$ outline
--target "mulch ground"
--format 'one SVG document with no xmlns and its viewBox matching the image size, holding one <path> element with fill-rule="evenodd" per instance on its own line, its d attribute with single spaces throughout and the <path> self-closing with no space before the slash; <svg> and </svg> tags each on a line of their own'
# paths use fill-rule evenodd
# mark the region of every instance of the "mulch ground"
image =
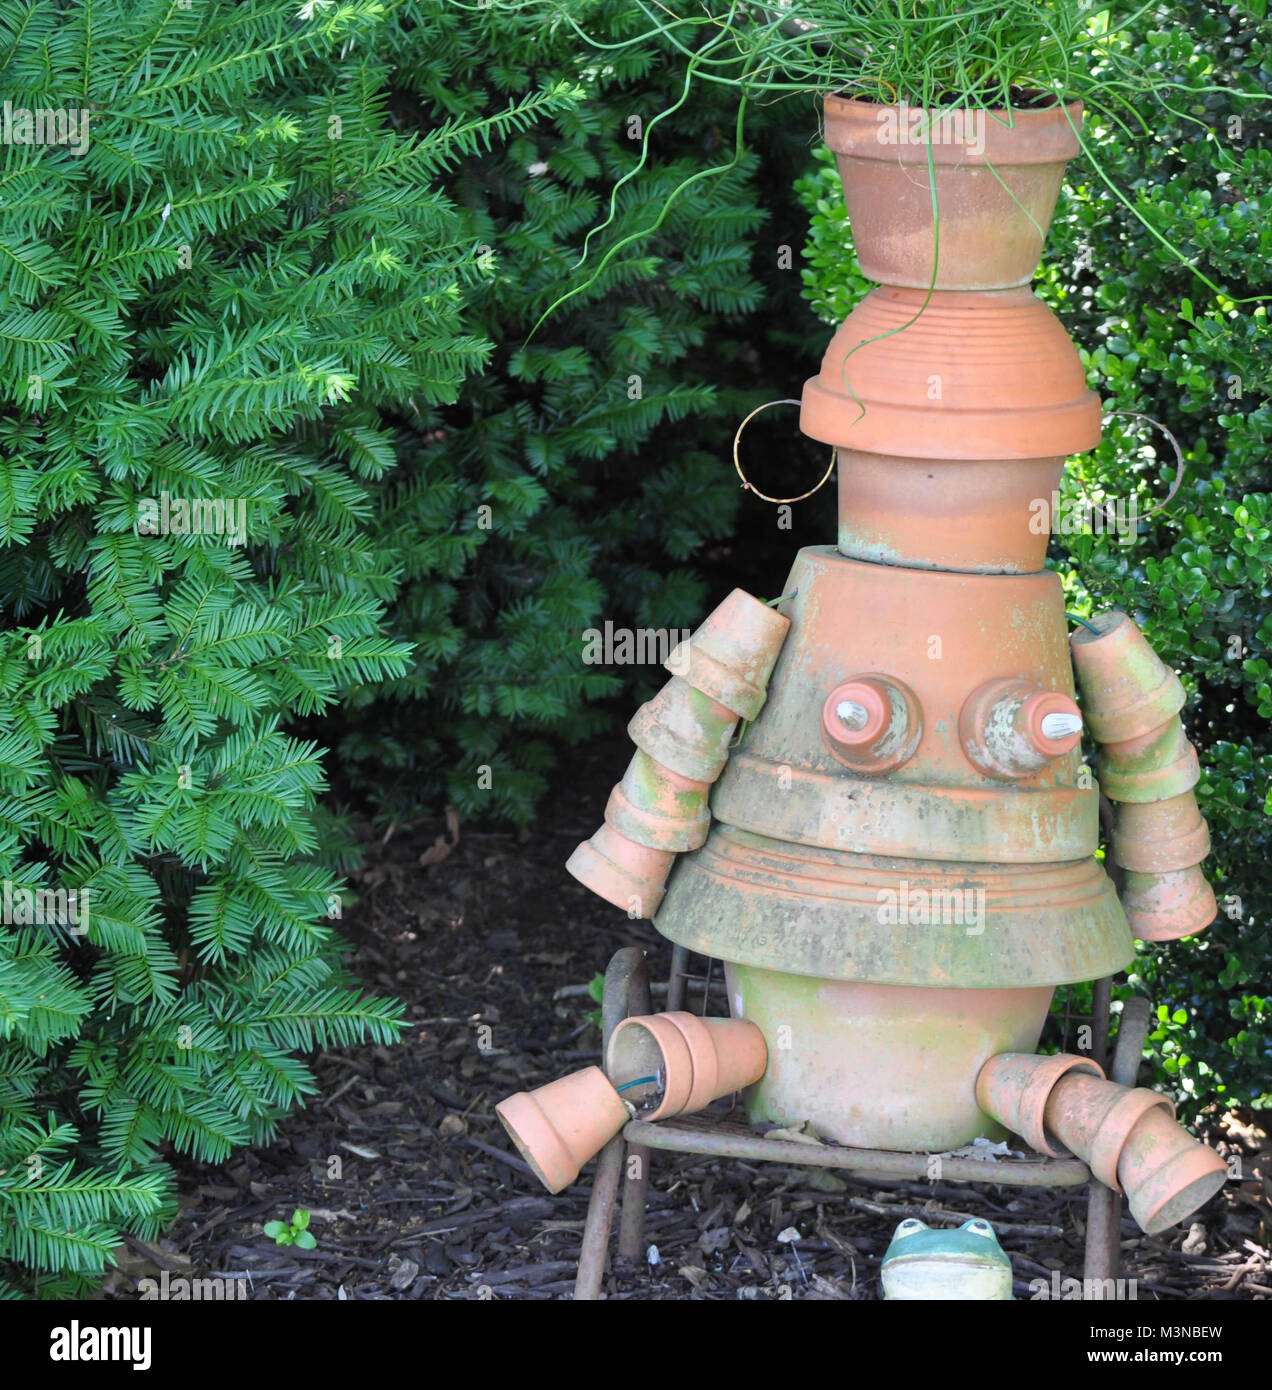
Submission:
<svg viewBox="0 0 1272 1390">
<path fill-rule="evenodd" d="M 182 1214 L 155 1245 L 129 1241 L 105 1297 L 136 1299 L 140 1280 L 228 1278 L 250 1299 L 569 1299 L 591 1182 L 591 1166 L 573 1188 L 549 1198 L 513 1151 L 492 1110 L 501 1098 L 599 1060 L 599 1036 L 585 988 L 620 945 L 647 947 L 653 980 L 666 979 L 670 950 L 647 922 L 631 922 L 580 887 L 563 869 L 570 850 L 598 826 L 606 795 L 630 753 L 620 733 L 578 750 L 534 833 L 461 826 L 421 825 L 370 839 L 364 868 L 352 881 L 360 900 L 344 921 L 352 969 L 371 991 L 404 999 L 413 1027 L 401 1044 L 316 1057 L 321 1096 L 285 1123 L 276 1142 L 215 1168 L 178 1158 Z M 867 1183 L 825 1170 L 655 1154 L 648 1220 L 648 1259 L 636 1268 L 614 1262 L 604 1281 L 607 1299 L 878 1299 L 879 1263 L 897 1222 L 910 1215 L 943 1226 L 980 1215 L 994 1224 L 1015 1268 L 1017 1297 L 1028 1298 L 1032 1279 L 1081 1278 L 1085 1192 L 1033 1191 L 983 1184 Z M 1233 1181 L 1189 1223 L 1152 1239 L 1123 1224 L 1123 1277 L 1136 1280 L 1138 1299 L 1272 1299 L 1272 1152 L 1265 1115 L 1216 1116 L 1205 1137 L 1223 1153 L 1241 1156 L 1249 1181 Z M 307 1209 L 317 1248 L 278 1247 L 262 1227 Z"/>
</svg>

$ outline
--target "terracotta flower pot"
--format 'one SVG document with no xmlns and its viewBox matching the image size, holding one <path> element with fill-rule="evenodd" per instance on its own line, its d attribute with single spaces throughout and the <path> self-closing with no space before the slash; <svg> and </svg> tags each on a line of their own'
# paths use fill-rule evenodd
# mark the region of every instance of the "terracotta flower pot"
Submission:
<svg viewBox="0 0 1272 1390">
<path fill-rule="evenodd" d="M 851 678 L 832 689 L 822 706 L 821 725 L 827 746 L 837 760 L 853 770 L 868 775 L 880 775 L 901 766 L 913 756 L 923 732 L 921 708 L 913 690 L 895 678 L 878 673 L 865 673 Z"/>
<path fill-rule="evenodd" d="M 838 551 L 849 558 L 897 567 L 979 573 L 1034 573 L 1042 570 L 1052 531 L 1052 511 L 1066 460 L 1060 457 L 1036 459 L 945 459 L 915 458 L 843 448 L 838 451 Z M 848 379 L 853 380 L 855 357 L 847 362 Z"/>
<path fill-rule="evenodd" d="M 1133 803 L 1119 806 L 1112 835 L 1110 852 L 1114 862 L 1126 869 L 1141 873 L 1157 874 L 1185 869 L 1201 863 L 1209 854 L 1210 842 L 1208 827 L 1199 810 L 1194 793 L 1189 791 L 1180 795 L 1151 803 Z"/>
<path fill-rule="evenodd" d="M 1123 876 L 1121 903 L 1133 934 L 1139 939 L 1147 941 L 1168 941 L 1195 934 L 1209 926 L 1217 916 L 1218 908 L 1213 889 L 1198 865 L 1183 869 L 1159 874 L 1127 872 Z"/>
<path fill-rule="evenodd" d="M 581 843 L 566 862 L 566 869 L 577 879 L 596 894 L 635 918 L 650 918 L 656 912 L 663 899 L 665 882 L 675 857 L 674 851 L 661 850 L 636 843 L 606 823 L 587 841 Z"/>
<path fill-rule="evenodd" d="M 642 750 L 638 750 L 630 762 L 622 780 L 613 790 L 605 811 L 605 822 L 636 843 L 661 850 L 680 852 L 698 848 L 706 840 L 710 824 L 708 801 L 709 783 L 686 778 L 663 766 Z"/>
<path fill-rule="evenodd" d="M 1098 777 L 1101 788 L 1112 801 L 1122 803 L 1143 803 L 1160 801 L 1190 791 L 1200 779 L 1200 769 L 1197 755 L 1178 717 L 1171 717 L 1165 724 L 1137 738 L 1101 745 L 1098 757 Z"/>
<path fill-rule="evenodd" d="M 612 1034 L 607 1054 L 607 1070 L 615 1087 L 648 1075 L 658 1079 L 622 1093 L 637 1107 L 639 1117 L 650 1121 L 699 1111 L 716 1099 L 755 1083 L 763 1074 L 768 1061 L 764 1034 L 752 1023 L 733 1019 L 701 1018 L 687 1012 L 672 1012 L 624 1019 Z"/>
<path fill-rule="evenodd" d="M 959 736 L 969 761 L 988 777 L 1009 781 L 1032 777 L 1053 761 L 1081 744 L 1082 720 L 1075 701 L 1061 692 L 1045 690 L 1032 682 L 1014 678 L 997 678 L 979 687 L 967 699 L 959 715 Z"/>
<path fill-rule="evenodd" d="M 582 1165 L 597 1154 L 606 1143 L 620 1132 L 630 1115 L 626 1104 L 600 1068 L 593 1065 L 531 1091 L 516 1093 L 496 1105 L 496 1114 L 521 1154 L 550 1193 L 560 1192 L 577 1178 Z"/>
<path fill-rule="evenodd" d="M 987 1059 L 976 1079 L 976 1095 L 981 1108 L 1012 1132 L 1019 1135 L 1034 1150 L 1052 1157 L 1067 1157 L 1067 1151 L 1048 1134 L 1046 1120 L 1048 1099 L 1060 1080 L 1071 1073 L 1080 1073 L 1095 1079 L 1103 1079 L 1102 1069 L 1092 1060 L 1069 1054 L 1048 1056 L 1014 1053 L 1002 1053 Z"/>
<path fill-rule="evenodd" d="M 977 864 L 853 854 L 792 844 L 735 829 L 716 820 L 704 848 L 679 860 L 655 923 L 660 934 L 705 956 L 828 983 L 840 981 L 916 986 L 932 1018 L 950 1008 L 953 1029 L 964 1025 L 967 1001 L 935 997 L 966 990 L 1015 991 L 1093 979 L 1127 968 L 1135 957 L 1132 937 L 1112 882 L 1094 857 L 1056 864 Z M 1029 1051 L 1008 1034 L 986 1048 L 976 1064 L 995 1053 Z M 906 1016 L 910 1027 L 923 1017 L 923 1009 Z M 790 1014 L 776 1013 L 774 1024 L 791 1023 Z"/>
<path fill-rule="evenodd" d="M 1047 1132 L 1063 1150 L 1081 1157 L 1103 1185 L 1119 1192 L 1118 1163 L 1127 1139 L 1147 1110 L 1160 1107 L 1173 1117 L 1173 1106 L 1169 1099 L 1145 1088 L 1128 1088 L 1095 1076 L 1070 1073 L 1057 1082 L 1047 1100 L 1045 1118 Z"/>
<path fill-rule="evenodd" d="M 801 401 L 800 430 L 812 438 L 850 451 L 929 460 L 1045 460 L 1082 452 L 1097 445 L 1101 436 L 1099 399 L 1089 388 L 1078 352 L 1055 314 L 1026 289 L 926 296 L 922 290 L 884 286 L 865 296 L 831 340 L 818 375 L 805 383 Z M 1011 522 L 1011 533 L 1019 539 L 1018 522 Z"/>
<path fill-rule="evenodd" d="M 855 246 L 863 274 L 882 283 L 926 289 L 934 281 L 937 290 L 989 290 L 1027 284 L 1036 270 L 1068 160 L 1078 153 L 1083 104 L 1011 111 L 927 110 L 830 95 L 825 102 L 827 144 L 836 154 Z M 933 215 L 929 153 L 935 170 L 939 247 Z"/>
<path fill-rule="evenodd" d="M 790 619 L 741 590 L 735 588 L 686 642 L 677 645 L 666 661 L 667 668 L 738 716 L 754 720 L 764 703 L 767 683 L 790 626 Z"/>
<path fill-rule="evenodd" d="M 1215 1152 L 1192 1138 L 1171 1116 L 1169 1110 L 1152 1109 L 1143 1116 L 1130 1135 L 1122 1151 L 1118 1173 L 1133 1218 L 1147 1234 L 1154 1235 L 1187 1218 L 1223 1187 L 1229 1173 L 1224 1162 Z"/>
<path fill-rule="evenodd" d="M 1158 656 L 1127 614 L 1113 610 L 1090 619 L 1099 634 L 1080 628 L 1069 640 L 1083 702 L 1083 711 L 1088 729 L 1101 744 L 1114 744 L 1140 738 L 1156 730 L 1179 713 L 1187 698 L 1177 675 Z"/>
<path fill-rule="evenodd" d="M 663 766 L 683 777 L 710 784 L 718 778 L 728 758 L 730 740 L 737 721 L 737 715 L 681 678 L 673 677 L 653 699 L 642 705 L 628 725 L 628 733 L 636 745 Z"/>
<path fill-rule="evenodd" d="M 824 1139 L 849 1146 L 903 1152 L 945 1152 L 983 1137 L 998 1141 L 1005 1135 L 977 1100 L 976 1079 L 987 1058 L 1004 1051 L 1035 1047 L 1053 994 L 1052 987 L 990 989 L 929 988 L 853 982 L 766 970 L 725 962 L 731 1012 L 758 1025 L 773 1045 L 765 1075 L 745 1093 L 750 1121 L 798 1127 L 807 1123 Z M 927 926 L 927 935 L 942 934 L 942 928 Z"/>
<path fill-rule="evenodd" d="M 1077 749 L 1061 756 L 1044 777 L 1017 783 L 1008 795 L 995 794 L 964 754 L 954 731 L 969 693 L 994 674 L 1026 677 L 1041 688 L 1073 696 L 1072 670 L 1060 577 L 1049 571 L 1028 575 L 955 574 L 850 561 L 828 546 L 802 549 L 782 589 L 789 593 L 793 625 L 762 711 L 729 761 L 711 796 L 712 820 L 786 842 L 791 842 L 856 853 L 1001 865 L 1024 862 L 1075 863 L 1093 856 L 1099 845 L 1099 793 L 1082 774 Z M 912 757 L 883 777 L 850 777 L 826 739 L 822 717 L 827 697 L 855 671 L 893 679 L 913 692 L 921 707 L 923 733 Z M 930 658 L 929 634 L 945 634 L 939 660 Z"/>
<path fill-rule="evenodd" d="M 1076 1058 L 992 1057 L 978 1079 L 978 1098 L 1007 1126 L 1028 1139 L 1034 1147 L 1057 1157 L 1070 1153 L 1080 1157 L 1104 1185 L 1126 1193 L 1133 1218 L 1151 1235 L 1185 1218 L 1217 1191 L 1226 1177 L 1226 1167 L 1216 1154 L 1191 1138 L 1173 1119 L 1173 1106 L 1167 1098 L 1144 1088 L 1131 1089 L 1103 1079 L 1093 1064 L 1066 1069 L 1063 1064 Z M 1040 1117 L 1045 1133 L 1045 1147 L 1034 1142 Z M 1037 1106 L 1038 1095 L 1047 1092 L 1041 1118 Z"/>
</svg>

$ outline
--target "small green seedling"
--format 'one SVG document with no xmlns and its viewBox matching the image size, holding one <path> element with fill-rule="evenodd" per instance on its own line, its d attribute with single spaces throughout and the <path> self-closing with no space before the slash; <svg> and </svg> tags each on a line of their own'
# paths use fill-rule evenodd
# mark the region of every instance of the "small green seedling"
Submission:
<svg viewBox="0 0 1272 1390">
<path fill-rule="evenodd" d="M 311 1216 L 307 1210 L 298 1208 L 294 1211 L 290 1225 L 278 1220 L 267 1222 L 264 1227 L 264 1234 L 275 1239 L 276 1245 L 283 1246 L 296 1245 L 303 1249 L 311 1249 L 316 1247 L 316 1238 L 307 1230 Z"/>
<path fill-rule="evenodd" d="M 588 994 L 598 1005 L 603 1002 L 605 976 L 598 972 L 588 984 Z M 602 1010 L 597 1008 L 586 1015 L 588 1021 L 595 1025 L 598 1029 L 602 1027 Z"/>
</svg>

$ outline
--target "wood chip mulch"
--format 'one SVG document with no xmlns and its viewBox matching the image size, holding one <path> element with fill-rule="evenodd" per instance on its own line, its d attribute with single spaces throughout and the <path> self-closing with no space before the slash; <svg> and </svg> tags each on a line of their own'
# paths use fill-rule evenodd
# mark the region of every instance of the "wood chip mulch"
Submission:
<svg viewBox="0 0 1272 1390">
<path fill-rule="evenodd" d="M 104 1297 L 135 1300 L 142 1279 L 220 1279 L 223 1294 L 261 1300 L 550 1300 L 571 1298 L 592 1166 L 572 1189 L 550 1198 L 515 1154 L 492 1110 L 501 1098 L 598 1060 L 600 1041 L 586 987 L 620 945 L 647 947 L 653 980 L 665 979 L 671 951 L 647 922 L 630 922 L 583 889 L 562 867 L 571 849 L 598 826 L 606 795 L 629 754 L 620 732 L 580 748 L 531 834 L 455 823 L 370 830 L 365 865 L 351 881 L 359 900 L 342 925 L 353 948 L 349 966 L 370 990 L 405 1000 L 413 1027 L 401 1044 L 316 1057 L 321 1095 L 284 1123 L 277 1141 L 213 1168 L 177 1156 L 182 1213 L 162 1241 L 122 1246 Z M 944 1226 L 978 1215 L 992 1221 L 1015 1268 L 1017 1298 L 1031 1297 L 1030 1280 L 1081 1277 L 1085 1191 L 1033 1190 L 950 1183 L 865 1183 L 835 1171 L 655 1154 L 647 1230 L 648 1260 L 636 1269 L 613 1262 L 604 1287 L 607 1299 L 758 1299 L 869 1300 L 879 1298 L 879 1262 L 898 1221 L 911 1215 Z M 1215 1115 L 1207 1140 L 1242 1162 L 1243 1181 L 1233 1181 L 1188 1224 L 1151 1239 L 1124 1220 L 1123 1277 L 1135 1280 L 1137 1299 L 1272 1299 L 1272 1149 L 1266 1115 Z M 261 1228 L 307 1209 L 317 1248 L 279 1247 Z M 689 1005 L 702 1009 L 701 986 Z M 713 991 L 712 1012 L 726 1011 Z"/>
</svg>

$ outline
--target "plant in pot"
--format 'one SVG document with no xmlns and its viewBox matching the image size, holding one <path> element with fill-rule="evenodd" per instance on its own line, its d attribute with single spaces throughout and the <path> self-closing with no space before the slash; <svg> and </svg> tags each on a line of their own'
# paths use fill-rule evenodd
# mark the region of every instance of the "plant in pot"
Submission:
<svg viewBox="0 0 1272 1390">
<path fill-rule="evenodd" d="M 725 84 L 739 95 L 734 162 L 741 157 L 747 108 L 810 93 L 824 100 L 826 141 L 837 154 L 862 272 L 874 281 L 929 290 L 1002 288 L 1027 284 L 1035 272 L 1067 160 L 1083 149 L 1097 178 L 1138 218 L 1134 203 L 1103 169 L 1081 133 L 1085 113 L 1111 124 L 1132 139 L 1150 132 L 1155 107 L 1200 124 L 1194 103 L 1223 91 L 1236 104 L 1253 96 L 1216 85 L 1162 84 L 1160 73 L 1130 38 L 1143 7 L 1118 7 L 1101 0 L 795 0 L 768 7 L 731 0 L 635 0 L 632 38 L 606 47 L 607 53 L 653 42 L 668 46 L 683 61 L 685 99 L 694 81 Z M 569 24 L 586 40 L 588 7 L 573 0 L 543 0 L 556 22 Z M 572 286 L 543 315 L 591 282 L 630 242 L 657 231 L 665 210 L 650 228 L 608 248 L 583 284 Z M 645 124 L 638 170 L 646 162 L 659 116 Z M 704 168 L 683 185 L 712 177 L 731 165 Z"/>
</svg>

